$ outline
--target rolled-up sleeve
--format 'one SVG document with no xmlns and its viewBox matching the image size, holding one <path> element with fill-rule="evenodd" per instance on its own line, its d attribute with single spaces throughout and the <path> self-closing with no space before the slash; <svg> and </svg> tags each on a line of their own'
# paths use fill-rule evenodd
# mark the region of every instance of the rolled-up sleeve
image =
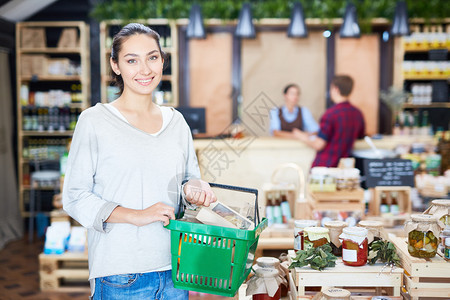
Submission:
<svg viewBox="0 0 450 300">
<path fill-rule="evenodd" d="M 84 112 L 80 116 L 74 133 L 68 159 L 63 189 L 63 209 L 73 218 L 86 228 L 92 228 L 100 232 L 107 233 L 109 228 L 104 223 L 118 204 L 104 200 L 93 192 L 95 172 L 96 172 L 98 157 L 98 148 L 97 139 L 94 126 Z"/>
</svg>

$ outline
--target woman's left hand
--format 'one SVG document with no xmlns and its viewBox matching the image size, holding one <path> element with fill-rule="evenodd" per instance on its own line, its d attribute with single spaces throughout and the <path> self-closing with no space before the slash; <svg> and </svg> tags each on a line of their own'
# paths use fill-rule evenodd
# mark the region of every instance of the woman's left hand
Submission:
<svg viewBox="0 0 450 300">
<path fill-rule="evenodd" d="M 186 200 L 193 204 L 201 206 L 208 206 L 212 203 L 217 201 L 217 199 L 209 184 L 203 180 L 197 179 L 190 179 L 184 186 L 184 192 L 186 196 Z"/>
</svg>

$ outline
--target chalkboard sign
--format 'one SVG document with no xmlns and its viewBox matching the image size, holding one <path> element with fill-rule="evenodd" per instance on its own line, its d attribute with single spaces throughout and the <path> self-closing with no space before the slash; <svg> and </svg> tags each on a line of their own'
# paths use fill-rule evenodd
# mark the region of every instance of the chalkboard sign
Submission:
<svg viewBox="0 0 450 300">
<path fill-rule="evenodd" d="M 414 172 L 411 160 L 401 159 L 364 159 L 364 171 L 366 178 L 366 187 L 369 188 L 377 186 L 409 186 L 414 187 Z"/>
</svg>

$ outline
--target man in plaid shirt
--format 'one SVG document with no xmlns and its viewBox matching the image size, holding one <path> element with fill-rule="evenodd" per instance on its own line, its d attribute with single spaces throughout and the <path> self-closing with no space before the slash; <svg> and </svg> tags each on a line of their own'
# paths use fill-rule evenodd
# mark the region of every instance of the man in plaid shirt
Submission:
<svg viewBox="0 0 450 300">
<path fill-rule="evenodd" d="M 334 76 L 330 86 L 330 96 L 335 105 L 328 109 L 322 117 L 320 123 L 320 129 L 318 135 L 310 135 L 301 131 L 296 131 L 296 134 L 299 139 L 317 151 L 316 157 L 311 167 L 319 166 L 332 167 L 336 167 L 341 157 L 350 157 L 355 140 L 364 137 L 365 131 L 365 126 L 363 116 L 360 110 L 351 104 L 348 99 L 353 87 L 353 79 L 346 75 Z"/>
</svg>

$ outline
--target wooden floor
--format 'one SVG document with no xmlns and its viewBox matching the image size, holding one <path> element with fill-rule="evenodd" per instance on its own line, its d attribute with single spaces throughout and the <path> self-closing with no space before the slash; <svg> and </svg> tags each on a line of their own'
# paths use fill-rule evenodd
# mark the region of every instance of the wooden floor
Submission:
<svg viewBox="0 0 450 300">
<path fill-rule="evenodd" d="M 0 300 L 16 300 L 20 299 L 31 300 L 86 300 L 89 296 L 89 292 L 81 293 L 69 293 L 41 292 L 39 288 L 39 272 L 38 255 L 43 251 L 43 241 L 36 241 L 32 244 L 28 243 L 27 238 L 8 243 L 4 249 L 0 250 Z M 221 300 L 230 298 L 212 295 L 191 293 L 189 300 Z"/>
</svg>

